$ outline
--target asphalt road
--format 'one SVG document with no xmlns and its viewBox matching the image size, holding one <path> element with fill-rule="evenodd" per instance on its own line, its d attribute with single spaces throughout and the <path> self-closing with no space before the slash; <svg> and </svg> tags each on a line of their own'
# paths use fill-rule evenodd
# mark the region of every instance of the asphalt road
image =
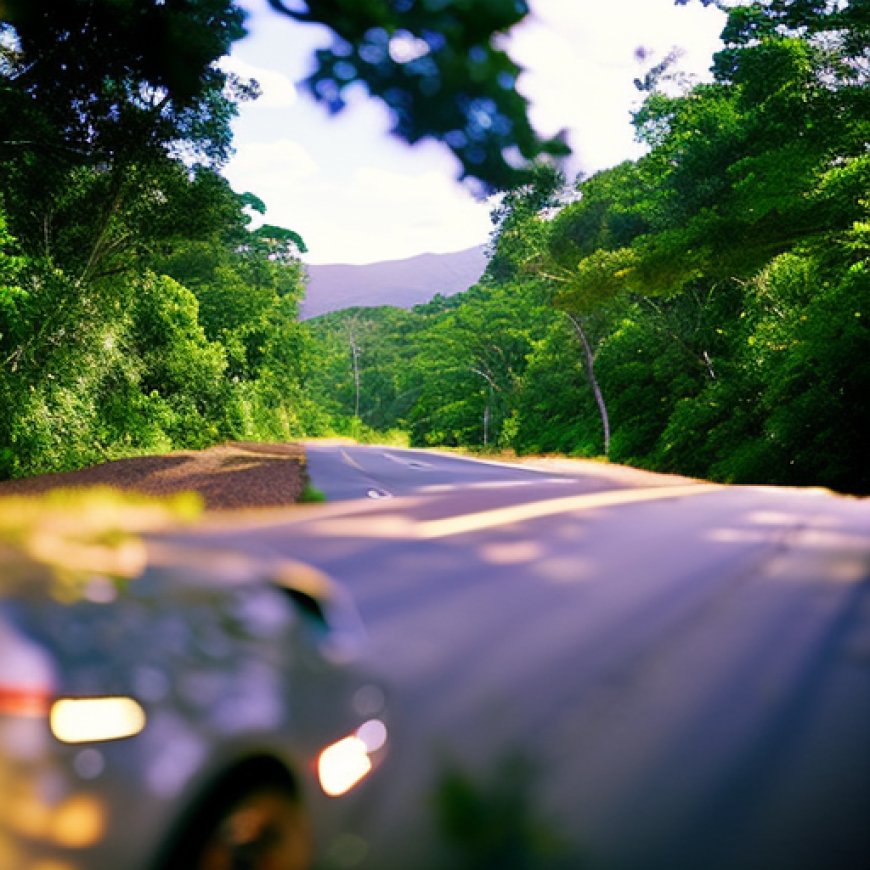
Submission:
<svg viewBox="0 0 870 870">
<path fill-rule="evenodd" d="M 430 451 L 351 445 L 315 444 L 306 445 L 307 467 L 313 483 L 331 501 L 368 497 L 374 499 L 415 494 L 434 494 L 458 490 L 497 488 L 573 481 L 577 479 L 566 475 L 556 475 L 505 464 L 472 460 L 453 454 Z M 608 484 L 589 479 L 586 483 L 594 488 L 606 488 Z"/>
<path fill-rule="evenodd" d="M 558 476 L 421 452 L 319 445 L 308 452 L 313 483 L 336 501 L 238 531 L 215 530 L 223 545 L 308 560 L 350 588 L 371 634 L 376 660 L 392 681 L 398 718 L 391 770 L 379 783 L 369 808 L 366 843 L 352 842 L 338 863 L 373 868 L 702 868 L 706 870 L 870 868 L 870 502 L 809 490 L 676 484 L 645 487 L 617 485 L 600 474 Z"/>
</svg>

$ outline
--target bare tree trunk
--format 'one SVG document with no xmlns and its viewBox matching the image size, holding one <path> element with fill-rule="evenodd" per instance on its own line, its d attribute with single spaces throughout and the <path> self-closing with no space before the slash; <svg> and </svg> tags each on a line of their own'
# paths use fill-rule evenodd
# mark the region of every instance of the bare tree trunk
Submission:
<svg viewBox="0 0 870 870">
<path fill-rule="evenodd" d="M 124 190 L 123 169 L 116 166 L 113 170 L 111 202 L 105 207 L 101 216 L 98 234 L 94 241 L 85 267 L 79 279 L 79 283 L 83 284 L 90 280 L 97 271 L 97 267 L 106 254 L 110 251 L 112 246 L 109 239 L 109 235 L 112 219 L 119 210 L 124 198 Z"/>
<path fill-rule="evenodd" d="M 665 321 L 665 316 L 659 306 L 653 300 L 643 297 L 642 302 L 648 309 L 654 312 L 659 321 L 658 329 L 665 334 L 677 344 L 689 355 L 701 364 L 710 380 L 716 380 L 717 378 L 711 357 L 707 350 L 703 350 L 699 353 L 695 350 L 672 329 L 668 328 Z M 703 304 L 697 299 L 699 307 Z"/>
<path fill-rule="evenodd" d="M 576 332 L 583 348 L 584 367 L 598 407 L 603 427 L 604 445 L 604 455 L 609 456 L 610 434 L 609 418 L 604 397 L 594 371 L 595 356 L 587 335 L 580 318 L 565 311 Z"/>
<path fill-rule="evenodd" d="M 491 375 L 481 369 L 474 367 L 469 367 L 472 372 L 484 378 L 488 385 L 488 399 L 485 405 L 483 417 L 483 446 L 487 448 L 489 441 L 489 431 L 492 417 L 491 408 L 495 390 L 497 386 Z"/>
<path fill-rule="evenodd" d="M 707 373 L 711 380 L 717 380 L 715 371 L 713 367 L 712 360 L 708 352 L 705 349 L 701 354 Z"/>
<path fill-rule="evenodd" d="M 352 366 L 355 392 L 354 413 L 354 417 L 359 418 L 360 396 L 360 389 L 361 383 L 360 379 L 359 356 L 359 347 L 352 324 L 349 324 L 348 332 L 348 336 L 351 352 Z"/>
</svg>

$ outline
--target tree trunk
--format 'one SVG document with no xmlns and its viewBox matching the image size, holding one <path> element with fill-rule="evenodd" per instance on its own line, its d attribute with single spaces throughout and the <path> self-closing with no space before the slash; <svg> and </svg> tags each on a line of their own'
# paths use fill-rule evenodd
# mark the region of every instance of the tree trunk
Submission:
<svg viewBox="0 0 870 870">
<path fill-rule="evenodd" d="M 585 330 L 579 317 L 565 312 L 576 332 L 581 343 L 584 352 L 583 357 L 585 371 L 594 395 L 599 411 L 603 427 L 604 449 L 604 455 L 609 456 L 610 432 L 609 418 L 604 397 L 594 371 L 595 356 Z"/>
<path fill-rule="evenodd" d="M 354 414 L 355 419 L 359 417 L 360 397 L 360 388 L 359 349 L 353 324 L 348 324 L 348 337 L 351 353 L 352 367 L 355 391 Z"/>
<path fill-rule="evenodd" d="M 483 419 L 483 446 L 487 448 L 489 441 L 489 431 L 491 426 L 492 414 L 491 410 L 494 396 L 494 392 L 497 387 L 494 380 L 490 374 L 476 367 L 469 367 L 472 372 L 484 378 L 488 385 L 488 399 L 485 404 Z"/>
<path fill-rule="evenodd" d="M 79 279 L 79 284 L 84 284 L 91 280 L 97 272 L 101 261 L 111 248 L 109 237 L 113 218 L 119 210 L 124 198 L 124 178 L 125 168 L 116 166 L 112 169 L 111 200 L 105 205 L 100 220 L 98 233 L 92 244 L 87 263 Z"/>
</svg>

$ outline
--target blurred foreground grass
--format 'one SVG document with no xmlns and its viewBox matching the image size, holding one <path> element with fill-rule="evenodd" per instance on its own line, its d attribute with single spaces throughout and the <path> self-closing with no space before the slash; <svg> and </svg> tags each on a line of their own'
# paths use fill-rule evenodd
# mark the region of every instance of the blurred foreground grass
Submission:
<svg viewBox="0 0 870 870">
<path fill-rule="evenodd" d="M 582 870 L 587 864 L 553 822 L 541 812 L 538 791 L 539 770 L 524 752 L 507 753 L 496 760 L 488 772 L 474 775 L 454 762 L 445 761 L 434 797 L 434 806 L 439 834 L 446 851 L 438 860 L 438 867 L 453 870 Z"/>
</svg>

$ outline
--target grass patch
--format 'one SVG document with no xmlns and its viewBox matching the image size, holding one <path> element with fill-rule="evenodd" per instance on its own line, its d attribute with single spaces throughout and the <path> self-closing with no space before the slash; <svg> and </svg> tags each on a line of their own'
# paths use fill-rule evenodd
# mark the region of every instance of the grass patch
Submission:
<svg viewBox="0 0 870 870">
<path fill-rule="evenodd" d="M 326 495 L 320 490 L 314 487 L 310 483 L 306 483 L 299 498 L 299 503 L 322 503 L 327 501 Z"/>
</svg>

